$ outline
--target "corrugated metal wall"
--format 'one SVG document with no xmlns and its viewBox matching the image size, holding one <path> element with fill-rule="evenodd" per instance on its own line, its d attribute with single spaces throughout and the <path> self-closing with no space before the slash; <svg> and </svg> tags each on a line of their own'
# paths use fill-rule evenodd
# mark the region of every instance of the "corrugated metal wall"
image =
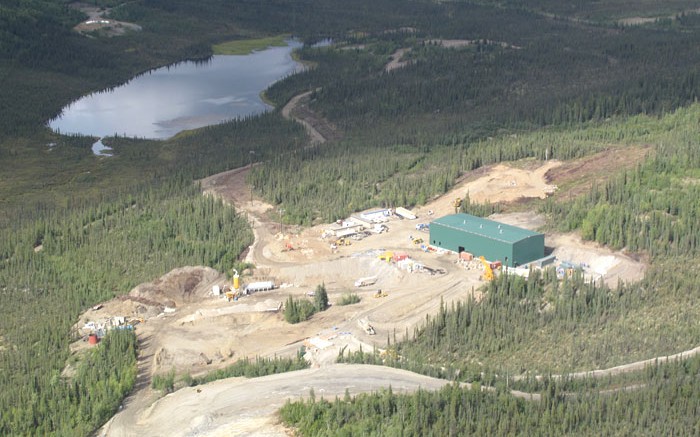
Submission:
<svg viewBox="0 0 700 437">
<path fill-rule="evenodd" d="M 444 226 L 439 223 L 433 222 L 430 227 L 430 244 L 434 246 L 457 252 L 464 251 L 472 253 L 476 257 L 482 256 L 489 261 L 499 261 L 508 266 L 522 265 L 544 256 L 544 235 L 540 234 L 529 237 L 515 243 L 510 243 Z"/>
<path fill-rule="evenodd" d="M 533 261 L 544 257 L 544 235 L 542 234 L 527 237 L 526 239 L 519 241 L 514 244 L 514 250 L 513 263 L 508 262 L 510 266 L 523 265 Z"/>
</svg>

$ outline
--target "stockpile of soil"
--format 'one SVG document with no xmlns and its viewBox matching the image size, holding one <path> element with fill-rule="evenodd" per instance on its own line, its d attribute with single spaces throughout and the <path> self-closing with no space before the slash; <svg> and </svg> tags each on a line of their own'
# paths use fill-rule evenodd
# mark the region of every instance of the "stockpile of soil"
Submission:
<svg viewBox="0 0 700 437">
<path fill-rule="evenodd" d="M 134 288 L 125 298 L 132 300 L 145 299 L 153 303 L 167 307 L 174 308 L 184 303 L 194 302 L 202 299 L 210 294 L 213 285 L 224 286 L 225 276 L 210 267 L 197 267 L 184 267 L 175 269 L 155 281 L 141 284 Z"/>
</svg>

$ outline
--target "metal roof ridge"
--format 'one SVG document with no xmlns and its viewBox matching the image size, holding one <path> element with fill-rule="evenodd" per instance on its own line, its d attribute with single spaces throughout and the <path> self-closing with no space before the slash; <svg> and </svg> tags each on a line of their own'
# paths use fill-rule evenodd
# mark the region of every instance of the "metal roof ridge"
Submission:
<svg viewBox="0 0 700 437">
<path fill-rule="evenodd" d="M 493 220 L 464 213 L 457 213 L 448 215 L 435 219 L 434 222 L 440 225 L 464 232 L 487 237 L 501 241 L 510 242 L 514 242 L 523 240 L 533 236 L 544 235 L 541 233 L 500 222 Z M 486 229 L 486 232 L 478 232 L 483 227 L 475 228 L 476 224 L 491 226 L 491 231 L 498 229 L 500 232 L 495 234 Z M 502 239 L 497 237 L 503 234 L 505 230 L 510 238 Z"/>
</svg>

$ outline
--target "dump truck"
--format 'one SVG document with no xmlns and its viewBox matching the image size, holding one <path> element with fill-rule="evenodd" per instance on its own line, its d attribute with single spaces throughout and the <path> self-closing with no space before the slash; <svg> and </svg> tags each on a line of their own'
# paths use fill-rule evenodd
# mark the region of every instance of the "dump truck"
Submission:
<svg viewBox="0 0 700 437">
<path fill-rule="evenodd" d="M 388 227 L 386 225 L 382 224 L 375 224 L 373 228 L 372 227 L 372 232 L 379 234 L 384 233 L 382 232 L 388 231 Z"/>
<path fill-rule="evenodd" d="M 371 335 L 375 335 L 376 333 L 374 329 L 371 325 L 367 319 L 358 319 L 358 324 L 367 334 Z"/>
</svg>

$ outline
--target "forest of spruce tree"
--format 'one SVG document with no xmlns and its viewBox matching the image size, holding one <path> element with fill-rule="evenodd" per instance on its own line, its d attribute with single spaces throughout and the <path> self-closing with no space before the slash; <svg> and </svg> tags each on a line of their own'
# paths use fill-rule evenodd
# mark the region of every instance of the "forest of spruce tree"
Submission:
<svg viewBox="0 0 700 437">
<path fill-rule="evenodd" d="M 116 38 L 79 34 L 71 29 L 87 17 L 65 0 L 8 0 L 0 4 L 0 295 L 0 435 L 89 435 L 112 415 L 135 382 L 138 341 L 130 331 L 111 334 L 97 348 L 77 359 L 74 377 L 61 376 L 70 357 L 71 327 L 83 310 L 182 265 L 207 265 L 223 271 L 234 265 L 254 236 L 247 222 L 233 208 L 200 194 L 197 179 L 248 164 L 250 149 L 259 161 L 249 180 L 258 194 L 285 210 L 283 221 L 305 225 L 335 220 L 357 210 L 380 205 L 417 205 L 447 191 L 460 175 L 492 163 L 522 159 L 575 159 L 614 147 L 649 145 L 650 154 L 639 166 L 613 175 L 578 198 L 553 198 L 532 206 L 547 216 L 550 229 L 580 232 L 584 238 L 649 257 L 650 268 L 642 282 L 610 289 L 582 283 L 579 277 L 560 283 L 547 272 L 527 282 L 508 277 L 490 285 L 484 302 L 450 302 L 402 341 L 390 342 L 398 357 L 389 364 L 447 378 L 502 386 L 501 374 L 558 371 L 604 366 L 696 346 L 698 301 L 699 169 L 700 20 L 694 0 L 670 0 L 666 2 L 514 0 L 495 1 L 315 0 L 198 0 L 98 0 L 89 3 L 110 8 L 109 17 L 138 24 L 143 29 Z M 502 388 L 495 393 L 450 386 L 439 392 L 397 396 L 389 391 L 350 399 L 288 404 L 281 417 L 304 435 L 459 435 L 472 434 L 679 435 L 698 434 L 698 359 L 654 366 L 636 378 L 639 388 L 604 393 L 554 381 L 532 388 L 543 397 L 539 402 L 514 399 Z M 194 131 L 163 141 L 117 137 L 105 138 L 115 155 L 106 161 L 91 154 L 92 138 L 51 133 L 45 123 L 80 96 L 124 83 L 136 74 L 186 59 L 207 59 L 217 43 L 284 34 L 308 43 L 331 39 L 331 46 L 306 46 L 296 54 L 309 68 L 269 87 L 264 96 L 279 108 L 293 96 L 312 90 L 309 108 L 338 127 L 340 140 L 311 148 L 302 126 L 283 118 L 278 110 Z M 553 365 L 545 348 L 563 331 L 566 335 L 557 352 L 566 358 Z M 405 49 L 406 67 L 386 72 L 387 59 L 398 49 Z M 625 26 L 618 20 L 633 17 L 659 17 L 639 26 Z M 343 359 L 376 363 L 378 356 L 368 351 Z M 438 40 L 471 41 L 458 48 L 443 47 Z M 601 333 L 588 342 L 575 340 L 592 331 Z M 629 329 L 639 322 L 649 329 Z M 279 368 L 298 368 L 292 361 Z"/>
</svg>

